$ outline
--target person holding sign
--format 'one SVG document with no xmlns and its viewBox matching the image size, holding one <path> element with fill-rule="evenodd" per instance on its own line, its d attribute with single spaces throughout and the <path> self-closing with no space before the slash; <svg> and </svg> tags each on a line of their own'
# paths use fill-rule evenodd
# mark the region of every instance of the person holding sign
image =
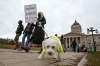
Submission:
<svg viewBox="0 0 100 66">
<path fill-rule="evenodd" d="M 38 12 L 38 16 L 37 20 L 34 31 L 31 38 L 32 43 L 37 44 L 43 45 L 42 44 L 42 40 L 43 42 L 45 36 L 44 27 L 45 23 L 46 25 L 46 20 L 43 14 L 43 12 Z"/>
</svg>

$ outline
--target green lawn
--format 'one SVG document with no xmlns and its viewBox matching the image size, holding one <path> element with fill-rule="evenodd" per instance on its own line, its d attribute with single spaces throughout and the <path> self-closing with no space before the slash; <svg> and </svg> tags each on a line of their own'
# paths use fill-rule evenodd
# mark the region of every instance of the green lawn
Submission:
<svg viewBox="0 0 100 66">
<path fill-rule="evenodd" d="M 0 44 L 0 48 L 2 48 L 6 49 L 10 48 L 9 45 L 5 44 Z M 33 51 L 40 51 L 41 48 L 32 48 Z"/>
<path fill-rule="evenodd" d="M 87 60 L 87 66 L 100 66 L 100 51 L 99 51 L 92 53 L 88 53 L 87 58 L 88 62 Z"/>
<path fill-rule="evenodd" d="M 6 48 L 7 50 L 8 46 L 9 45 L 4 44 L 0 44 L 0 48 Z"/>
<path fill-rule="evenodd" d="M 40 48 L 32 48 L 32 51 L 40 51 L 42 49 Z"/>
</svg>

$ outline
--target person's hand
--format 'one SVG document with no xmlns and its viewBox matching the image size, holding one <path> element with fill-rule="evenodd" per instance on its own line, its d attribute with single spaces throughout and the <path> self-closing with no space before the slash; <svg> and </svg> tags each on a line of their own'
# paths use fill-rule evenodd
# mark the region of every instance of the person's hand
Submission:
<svg viewBox="0 0 100 66">
<path fill-rule="evenodd" d="M 38 26 L 41 27 L 42 27 L 41 23 L 40 21 Z"/>
</svg>

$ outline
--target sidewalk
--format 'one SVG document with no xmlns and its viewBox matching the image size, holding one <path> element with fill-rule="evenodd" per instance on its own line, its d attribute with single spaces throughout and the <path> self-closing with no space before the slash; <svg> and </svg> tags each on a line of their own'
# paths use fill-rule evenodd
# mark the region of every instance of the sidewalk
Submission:
<svg viewBox="0 0 100 66">
<path fill-rule="evenodd" d="M 36 58 L 40 55 L 38 53 L 31 51 L 28 53 L 23 52 L 25 51 L 19 51 L 7 49 L 0 49 L 0 66 L 77 66 L 78 62 L 79 64 L 80 59 L 82 59 L 82 58 L 85 54 L 84 53 L 80 53 L 68 52 L 64 53 L 63 57 L 61 62 L 55 62 L 55 60 L 42 59 L 40 60 Z"/>
</svg>

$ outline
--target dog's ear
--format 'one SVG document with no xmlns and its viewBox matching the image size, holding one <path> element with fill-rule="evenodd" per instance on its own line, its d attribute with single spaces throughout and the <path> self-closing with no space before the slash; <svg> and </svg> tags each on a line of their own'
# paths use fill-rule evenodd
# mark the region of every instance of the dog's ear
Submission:
<svg viewBox="0 0 100 66">
<path fill-rule="evenodd" d="M 63 48 L 60 44 L 57 49 L 57 52 L 62 53 L 64 53 Z"/>
<path fill-rule="evenodd" d="M 52 38 L 55 42 L 57 46 L 57 52 L 62 53 L 64 53 L 63 48 L 60 41 L 58 37 L 54 36 Z"/>
</svg>

